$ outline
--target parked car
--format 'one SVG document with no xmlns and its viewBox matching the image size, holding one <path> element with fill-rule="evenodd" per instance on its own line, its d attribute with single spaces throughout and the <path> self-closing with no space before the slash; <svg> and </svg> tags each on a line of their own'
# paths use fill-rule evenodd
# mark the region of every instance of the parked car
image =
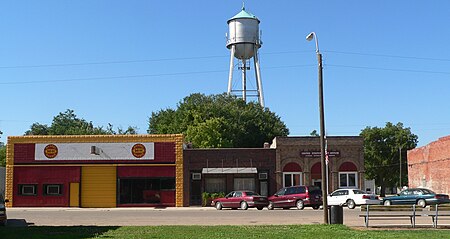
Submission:
<svg viewBox="0 0 450 239">
<path fill-rule="evenodd" d="M 322 192 L 319 187 L 313 186 L 293 186 L 287 187 L 281 189 L 276 193 L 268 198 L 269 202 L 268 209 L 271 210 L 275 208 L 279 208 L 288 209 L 292 207 L 295 207 L 300 210 L 307 206 L 317 210 L 322 204 Z"/>
<path fill-rule="evenodd" d="M 220 210 L 223 208 L 232 208 L 236 209 L 239 208 L 243 210 L 248 210 L 246 209 L 254 207 L 261 211 L 265 207 L 267 207 L 269 203 L 267 197 L 258 194 L 252 191 L 233 191 L 229 193 L 225 196 L 226 197 L 214 199 L 211 204 L 213 206 L 218 210 Z"/>
<path fill-rule="evenodd" d="M 10 201 L 6 200 L 8 199 L 4 200 L 2 195 L 0 193 L 0 226 L 4 226 L 5 225 L 7 221 L 7 217 L 5 203 Z"/>
<path fill-rule="evenodd" d="M 383 205 L 404 204 L 417 204 L 418 206 L 425 207 L 430 204 L 450 203 L 449 195 L 445 194 L 437 194 L 431 190 L 422 188 L 411 188 L 402 191 L 395 196 L 390 196 L 383 198 Z"/>
<path fill-rule="evenodd" d="M 376 205 L 382 203 L 377 196 L 373 194 L 369 194 L 361 190 L 357 189 L 338 189 L 333 192 L 327 197 L 328 205 L 339 205 L 341 206 L 346 205 L 349 209 L 353 209 L 357 206 L 364 205 Z"/>
</svg>

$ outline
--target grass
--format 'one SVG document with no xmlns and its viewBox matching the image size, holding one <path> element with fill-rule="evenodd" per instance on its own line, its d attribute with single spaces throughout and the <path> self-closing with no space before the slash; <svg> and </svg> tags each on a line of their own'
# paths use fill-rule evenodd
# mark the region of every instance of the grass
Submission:
<svg viewBox="0 0 450 239">
<path fill-rule="evenodd" d="M 407 230 L 357 230 L 341 225 L 271 225 L 269 226 L 154 226 L 136 227 L 132 226 L 118 227 L 98 227 L 88 226 L 84 227 L 80 226 L 70 227 L 43 227 L 39 226 L 21 227 L 0 227 L 0 238 L 5 239 L 21 238 L 30 239 L 39 238 L 46 239 L 61 238 L 66 239 L 105 238 L 120 238 L 129 239 L 133 238 L 137 239 L 146 238 L 199 238 L 228 238 L 232 239 L 243 238 L 309 238 L 313 239 L 324 238 L 343 238 L 347 239 L 354 238 L 368 239 L 375 238 L 446 238 L 450 238 L 450 230 L 423 229 Z"/>
</svg>

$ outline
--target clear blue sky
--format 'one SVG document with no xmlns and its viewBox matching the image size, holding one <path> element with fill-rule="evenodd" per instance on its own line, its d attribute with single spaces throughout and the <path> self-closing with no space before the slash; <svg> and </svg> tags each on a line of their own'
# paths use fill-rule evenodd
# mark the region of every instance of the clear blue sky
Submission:
<svg viewBox="0 0 450 239">
<path fill-rule="evenodd" d="M 192 93 L 218 94 L 227 91 L 229 52 L 225 45 L 226 21 L 241 10 L 242 2 L 237 0 L 218 1 L 136 1 L 86 1 L 55 0 L 51 1 L 3 1 L 0 5 L 0 85 L 1 93 L 0 128 L 4 133 L 0 140 L 4 143 L 9 135 L 21 135 L 35 122 L 49 125 L 56 114 L 72 108 L 77 115 L 99 126 L 110 123 L 117 127 L 137 126 L 140 133 L 146 133 L 150 113 L 169 107 L 174 108 L 182 98 Z M 365 126 L 384 126 L 386 122 L 402 122 L 419 136 L 419 146 L 450 134 L 450 93 L 450 33 L 448 29 L 450 1 L 258 1 L 245 1 L 246 10 L 256 15 L 261 21 L 263 46 L 260 51 L 262 77 L 266 106 L 278 114 L 287 125 L 292 135 L 307 135 L 319 125 L 316 54 L 314 43 L 305 41 L 305 36 L 312 31 L 316 31 L 324 61 L 324 82 L 326 130 L 328 135 L 358 135 Z"/>
</svg>

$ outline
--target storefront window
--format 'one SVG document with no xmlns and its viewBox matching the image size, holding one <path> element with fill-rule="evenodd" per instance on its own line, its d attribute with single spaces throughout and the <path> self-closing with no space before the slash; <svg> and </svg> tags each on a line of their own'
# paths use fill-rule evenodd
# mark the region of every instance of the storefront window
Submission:
<svg viewBox="0 0 450 239">
<path fill-rule="evenodd" d="M 256 191 L 255 188 L 255 179 L 253 178 L 234 178 L 234 190 L 243 190 Z"/>
<path fill-rule="evenodd" d="M 226 183 L 225 178 L 205 178 L 205 192 L 211 193 L 220 192 L 226 192 Z"/>
<path fill-rule="evenodd" d="M 175 178 L 147 178 L 125 179 L 121 178 L 119 181 L 119 189 L 120 195 L 119 200 L 119 204 L 140 204 L 144 203 L 151 204 L 157 204 L 161 203 L 162 199 L 162 195 L 167 191 L 175 191 Z"/>
<path fill-rule="evenodd" d="M 339 184 L 340 188 L 357 188 L 357 173 L 355 172 L 340 172 L 339 175 Z"/>
<path fill-rule="evenodd" d="M 286 172 L 284 173 L 283 174 L 283 186 L 286 187 L 298 185 L 302 185 L 301 174 L 303 173 L 299 172 Z"/>
</svg>

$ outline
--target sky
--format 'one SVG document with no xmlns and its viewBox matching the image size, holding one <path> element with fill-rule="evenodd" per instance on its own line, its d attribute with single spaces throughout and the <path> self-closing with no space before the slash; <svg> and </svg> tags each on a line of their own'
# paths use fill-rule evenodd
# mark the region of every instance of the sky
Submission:
<svg viewBox="0 0 450 239">
<path fill-rule="evenodd" d="M 230 52 L 226 47 L 227 20 L 242 10 L 242 0 L 208 1 L 140 0 L 114 1 L 110 0 L 82 1 L 56 0 L 0 2 L 0 129 L 3 133 L 0 142 L 6 142 L 8 136 L 23 135 L 34 122 L 50 125 L 54 116 L 68 109 L 74 110 L 78 117 L 105 127 L 110 123 L 117 127 L 136 126 L 139 133 L 146 134 L 150 115 L 162 109 L 173 108 L 185 97 L 193 93 L 220 94 L 227 91 Z M 450 19 L 450 1 L 441 0 L 431 1 L 361 1 L 357 0 L 339 1 L 265 1 L 247 0 L 245 4 L 246 11 L 256 15 L 260 21 L 263 44 L 259 51 L 265 105 L 285 122 L 292 136 L 306 136 L 319 127 L 317 61 L 314 43 L 304 39 L 312 30 L 317 34 L 320 51 L 323 55 L 323 73 L 326 134 L 336 136 L 356 136 L 366 127 L 384 127 L 387 122 L 401 122 L 418 136 L 420 147 L 450 134 L 450 79 L 450 33 L 448 26 Z M 256 86 L 254 77 L 249 74 L 248 87 Z M 239 78 L 235 78 L 234 88 L 239 86 Z"/>
</svg>

